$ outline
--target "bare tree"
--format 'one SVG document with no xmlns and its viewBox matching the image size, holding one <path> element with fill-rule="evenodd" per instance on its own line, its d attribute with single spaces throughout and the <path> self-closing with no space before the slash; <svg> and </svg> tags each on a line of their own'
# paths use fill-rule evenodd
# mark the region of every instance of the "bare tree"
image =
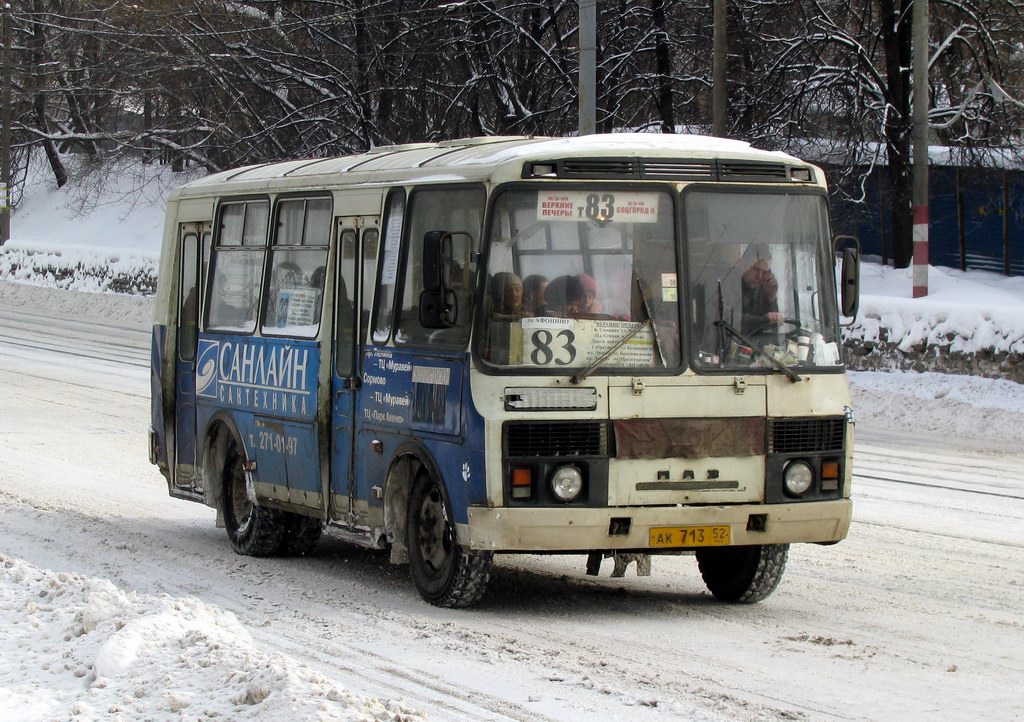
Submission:
<svg viewBox="0 0 1024 722">
<path fill-rule="evenodd" d="M 67 182 L 66 157 L 70 152 L 104 161 L 124 157 L 211 170 L 292 157 L 323 157 L 389 144 L 487 134 L 571 134 L 577 124 L 578 6 L 571 0 L 412 0 L 149 0 L 15 0 L 16 149 L 42 148 L 58 184 Z M 858 200 L 871 169 L 883 165 L 893 214 L 897 266 L 910 263 L 910 0 L 730 0 L 728 13 L 730 134 L 769 147 L 811 154 L 839 170 L 839 187 Z M 710 129 L 711 0 L 608 0 L 599 4 L 597 120 L 601 129 L 704 130 Z M 981 163 L 994 147 L 1020 146 L 1024 88 L 1019 31 L 1024 22 L 1021 0 L 932 0 L 930 118 L 937 139 Z"/>
</svg>

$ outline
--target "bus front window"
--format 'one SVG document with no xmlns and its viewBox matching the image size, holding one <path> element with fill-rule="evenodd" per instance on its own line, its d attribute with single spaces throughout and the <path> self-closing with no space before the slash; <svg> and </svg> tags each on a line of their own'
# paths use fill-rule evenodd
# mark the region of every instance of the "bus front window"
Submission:
<svg viewBox="0 0 1024 722">
<path fill-rule="evenodd" d="M 825 198 L 810 194 L 758 193 L 697 189 L 686 194 L 684 203 L 691 295 L 690 313 L 694 339 L 693 362 L 698 370 L 787 367 L 836 367 L 841 363 L 835 288 Z"/>
<path fill-rule="evenodd" d="M 477 335 L 479 356 L 492 366 L 567 371 L 586 369 L 678 368 L 681 356 L 679 305 L 681 287 L 678 281 L 673 196 L 663 191 L 607 188 L 573 189 L 548 187 L 507 190 L 499 195 L 491 217 L 489 263 L 483 303 L 481 332 Z"/>
</svg>

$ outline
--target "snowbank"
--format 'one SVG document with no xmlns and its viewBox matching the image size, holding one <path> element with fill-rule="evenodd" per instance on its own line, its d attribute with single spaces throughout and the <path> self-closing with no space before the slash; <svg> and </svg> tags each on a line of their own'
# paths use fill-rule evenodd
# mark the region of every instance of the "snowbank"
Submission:
<svg viewBox="0 0 1024 722">
<path fill-rule="evenodd" d="M 945 268 L 929 267 L 929 296 L 918 299 L 911 299 L 911 269 L 894 269 L 874 263 L 864 263 L 862 269 L 862 299 L 860 311 L 854 324 L 844 331 L 844 344 L 855 369 L 896 369 L 967 374 L 1024 381 L 1024 279 L 980 271 L 963 272 Z"/>
<path fill-rule="evenodd" d="M 399 703 L 354 695 L 332 680 L 287 656 L 263 653 L 232 614 L 207 605 L 194 598 L 157 597 L 124 592 L 105 580 L 42 570 L 27 563 L 0 555 L 0 682 L 0 706 L 5 722 L 22 722 L 73 717 L 136 720 L 184 720 L 215 717 L 228 720 L 265 719 L 307 719 L 348 721 L 425 720 L 419 713 Z"/>
</svg>

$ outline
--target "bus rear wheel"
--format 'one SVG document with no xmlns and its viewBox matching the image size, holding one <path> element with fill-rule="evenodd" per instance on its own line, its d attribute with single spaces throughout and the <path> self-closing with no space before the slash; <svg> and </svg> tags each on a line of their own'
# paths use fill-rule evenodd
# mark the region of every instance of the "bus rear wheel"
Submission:
<svg viewBox="0 0 1024 722">
<path fill-rule="evenodd" d="M 484 593 L 489 580 L 492 561 L 492 554 L 472 552 L 457 545 L 451 514 L 441 489 L 425 469 L 417 475 L 410 495 L 406 528 L 410 567 L 414 582 L 422 598 L 435 606 L 451 608 L 467 607 L 477 603 Z"/>
<path fill-rule="evenodd" d="M 789 544 L 726 547 L 709 547 L 696 550 L 698 566 L 705 584 L 714 596 L 721 601 L 733 603 L 756 603 L 766 598 L 779 586 L 788 556 Z"/>
<path fill-rule="evenodd" d="M 239 554 L 261 557 L 273 555 L 281 545 L 284 531 L 283 512 L 259 506 L 256 502 L 254 489 L 248 488 L 244 467 L 244 457 L 237 444 L 233 443 L 228 450 L 224 465 L 224 492 L 222 496 L 223 515 L 227 532 L 233 548 Z"/>
</svg>

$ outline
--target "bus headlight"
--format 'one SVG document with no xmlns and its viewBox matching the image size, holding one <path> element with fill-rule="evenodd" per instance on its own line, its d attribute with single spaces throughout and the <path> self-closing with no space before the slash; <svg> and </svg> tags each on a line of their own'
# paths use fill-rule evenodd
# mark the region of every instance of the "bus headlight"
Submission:
<svg viewBox="0 0 1024 722">
<path fill-rule="evenodd" d="M 550 481 L 551 488 L 556 497 L 562 501 L 569 502 L 577 498 L 581 493 L 583 486 L 583 478 L 579 469 L 574 466 L 566 465 L 558 468 L 552 475 Z"/>
<path fill-rule="evenodd" d="M 814 473 L 810 466 L 806 461 L 796 460 L 790 462 L 785 468 L 783 476 L 785 488 L 788 493 L 794 496 L 798 496 L 802 495 L 812 486 L 814 479 Z"/>
</svg>

